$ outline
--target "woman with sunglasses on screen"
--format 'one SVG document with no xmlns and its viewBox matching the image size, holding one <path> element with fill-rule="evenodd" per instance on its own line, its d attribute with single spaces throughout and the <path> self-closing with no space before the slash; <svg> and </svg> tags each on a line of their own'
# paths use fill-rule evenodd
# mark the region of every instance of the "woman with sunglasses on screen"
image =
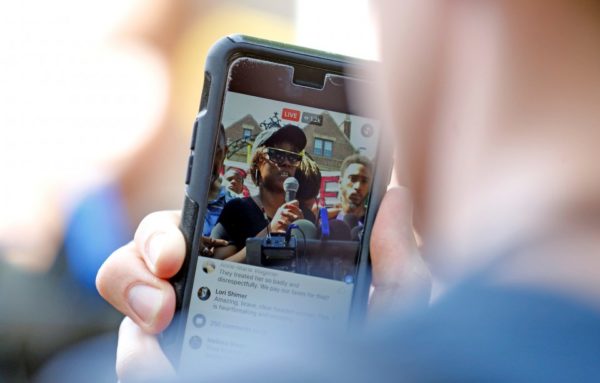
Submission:
<svg viewBox="0 0 600 383">
<path fill-rule="evenodd" d="M 251 178 L 258 187 L 258 194 L 246 198 L 234 199 L 226 204 L 216 225 L 211 234 L 212 238 L 228 240 L 231 245 L 215 250 L 215 257 L 221 259 L 237 262 L 244 262 L 246 258 L 246 251 L 245 246 L 247 238 L 266 236 L 269 233 L 278 233 L 285 232 L 290 224 L 299 219 L 307 219 L 315 223 L 314 214 L 308 209 L 300 206 L 297 200 L 286 203 L 283 184 L 286 178 L 294 176 L 302 160 L 302 154 L 307 142 L 306 137 L 302 129 L 294 125 L 289 124 L 277 129 L 268 129 L 261 132 L 254 141 L 252 152 L 252 161 L 250 169 Z"/>
</svg>

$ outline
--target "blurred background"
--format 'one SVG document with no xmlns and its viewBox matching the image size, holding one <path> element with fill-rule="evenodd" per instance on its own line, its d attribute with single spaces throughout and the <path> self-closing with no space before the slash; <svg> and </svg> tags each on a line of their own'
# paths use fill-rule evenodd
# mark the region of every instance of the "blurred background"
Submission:
<svg viewBox="0 0 600 383">
<path fill-rule="evenodd" d="M 204 58 L 210 46 L 223 35 L 239 33 L 376 60 L 377 49 L 367 0 L 313 0 L 291 1 L 269 0 L 148 0 L 85 2 L 72 0 L 0 2 L 0 382 L 65 382 L 89 380 L 90 370 L 99 381 L 115 381 L 114 368 L 116 330 L 122 317 L 100 299 L 93 284 L 97 270 L 108 255 L 131 239 L 136 226 L 147 213 L 163 209 L 181 209 L 190 135 L 202 88 Z"/>
</svg>

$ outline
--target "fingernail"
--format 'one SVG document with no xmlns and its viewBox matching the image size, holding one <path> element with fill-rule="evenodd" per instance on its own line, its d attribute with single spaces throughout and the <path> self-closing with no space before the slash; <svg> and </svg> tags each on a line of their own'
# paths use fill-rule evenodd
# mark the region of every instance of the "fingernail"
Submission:
<svg viewBox="0 0 600 383">
<path fill-rule="evenodd" d="M 163 295 L 159 289 L 145 285 L 134 285 L 129 291 L 128 298 L 129 304 L 133 311 L 148 325 L 152 325 L 162 305 Z"/>
<path fill-rule="evenodd" d="M 147 257 L 154 266 L 161 252 L 165 242 L 165 233 L 158 233 L 151 236 L 148 243 L 147 248 Z"/>
</svg>

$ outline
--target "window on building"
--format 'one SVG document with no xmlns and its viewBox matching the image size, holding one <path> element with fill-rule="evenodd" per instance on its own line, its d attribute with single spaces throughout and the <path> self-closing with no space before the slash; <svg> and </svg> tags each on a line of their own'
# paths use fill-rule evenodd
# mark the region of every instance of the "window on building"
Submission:
<svg viewBox="0 0 600 383">
<path fill-rule="evenodd" d="M 320 138 L 315 138 L 314 145 L 314 154 L 317 155 L 322 156 L 323 150 L 323 140 L 319 139 Z"/>
<path fill-rule="evenodd" d="M 315 155 L 326 157 L 333 157 L 333 141 L 319 138 L 315 138 L 314 145 L 314 151 L 313 151 Z"/>
<path fill-rule="evenodd" d="M 333 155 L 333 142 L 328 140 L 324 140 L 323 145 L 324 143 L 323 150 L 323 156 L 326 157 L 332 157 Z"/>
<path fill-rule="evenodd" d="M 244 128 L 243 131 L 243 138 L 246 139 L 250 138 L 252 135 L 252 129 Z"/>
</svg>

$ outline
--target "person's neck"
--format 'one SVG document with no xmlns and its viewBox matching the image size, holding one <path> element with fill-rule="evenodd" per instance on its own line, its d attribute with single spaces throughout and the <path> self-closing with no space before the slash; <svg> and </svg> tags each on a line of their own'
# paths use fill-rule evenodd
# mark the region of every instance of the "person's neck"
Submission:
<svg viewBox="0 0 600 383">
<path fill-rule="evenodd" d="M 449 95 L 459 100 L 449 106 L 460 109 L 458 113 L 452 113 L 444 124 L 452 124 L 430 150 L 445 161 L 437 163 L 427 187 L 430 192 L 425 243 L 432 242 L 439 251 L 450 281 L 488 261 L 486 257 L 517 243 L 524 243 L 553 231 L 556 222 L 564 222 L 565 211 L 581 211 L 580 206 L 600 206 L 600 162 L 597 157 L 600 134 L 600 113 L 596 105 L 600 95 L 600 52 L 594 39 L 600 32 L 600 24 L 594 17 L 574 11 L 560 13 L 556 6 L 570 7 L 568 2 L 552 2 L 535 26 L 524 26 L 518 15 L 508 14 L 501 29 L 505 31 L 498 40 L 489 41 L 500 45 L 505 61 L 500 60 L 491 75 L 487 72 L 480 78 L 470 73 Z M 484 96 L 474 101 L 472 94 Z M 540 1 L 540 9 L 546 6 Z"/>
<path fill-rule="evenodd" d="M 600 76 L 598 76 L 600 65 L 600 54 L 597 37 L 600 33 L 600 8 L 593 2 L 576 1 L 568 2 L 558 2 L 538 1 L 536 5 L 522 6 L 528 10 L 522 11 L 520 5 L 506 6 L 507 10 L 503 20 L 503 31 L 500 35 L 500 48 L 506 60 L 501 63 L 501 71 L 499 81 L 500 86 L 499 93 L 504 95 L 498 100 L 505 110 L 499 113 L 517 114 L 524 119 L 534 118 L 539 121 L 545 117 L 544 126 L 552 122 L 554 118 L 566 117 L 574 120 L 582 111 L 584 115 L 591 110 L 596 110 L 598 97 L 600 93 Z M 535 17 L 535 26 L 529 22 Z"/>
<path fill-rule="evenodd" d="M 346 202 L 342 204 L 342 211 L 344 215 L 353 215 L 359 218 L 365 215 L 365 208 L 362 206 L 353 206 Z"/>
<path fill-rule="evenodd" d="M 259 188 L 259 197 L 265 211 L 268 216 L 272 218 L 275 214 L 278 208 L 285 203 L 285 193 L 283 192 L 278 193 L 268 189 L 261 185 Z"/>
</svg>

